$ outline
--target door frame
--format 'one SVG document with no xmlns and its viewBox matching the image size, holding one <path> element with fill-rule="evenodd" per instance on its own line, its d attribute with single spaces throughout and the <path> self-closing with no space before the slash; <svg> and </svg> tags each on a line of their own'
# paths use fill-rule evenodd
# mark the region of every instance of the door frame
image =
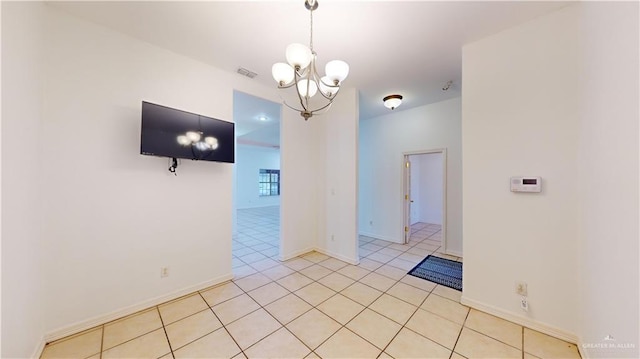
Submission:
<svg viewBox="0 0 640 359">
<path fill-rule="evenodd" d="M 447 235 L 446 236 L 447 220 L 447 148 L 439 148 L 435 149 L 424 150 L 403 152 L 402 165 L 402 192 L 403 224 L 401 235 L 404 243 L 409 242 L 404 240 L 406 231 L 405 227 L 409 226 L 408 230 L 410 235 L 410 223 L 408 223 L 410 215 L 409 211 L 411 198 L 406 197 L 410 190 L 411 183 L 410 182 L 407 169 L 406 164 L 410 156 L 416 155 L 440 153 L 442 154 L 443 177 L 442 180 L 442 212 L 441 243 L 442 251 L 446 253 Z"/>
</svg>

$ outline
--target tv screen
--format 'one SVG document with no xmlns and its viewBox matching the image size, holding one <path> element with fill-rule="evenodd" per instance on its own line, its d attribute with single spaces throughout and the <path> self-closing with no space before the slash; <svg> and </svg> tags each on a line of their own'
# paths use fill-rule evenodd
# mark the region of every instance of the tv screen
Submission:
<svg viewBox="0 0 640 359">
<path fill-rule="evenodd" d="M 234 123 L 195 114 L 151 103 L 143 101 L 142 106 L 141 144 L 140 153 L 146 155 L 210 161 L 234 163 Z"/>
</svg>

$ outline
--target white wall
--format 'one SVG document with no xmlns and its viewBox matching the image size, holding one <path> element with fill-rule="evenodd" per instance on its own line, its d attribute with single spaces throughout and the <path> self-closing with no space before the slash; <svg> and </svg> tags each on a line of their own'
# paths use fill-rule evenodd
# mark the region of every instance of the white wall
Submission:
<svg viewBox="0 0 640 359">
<path fill-rule="evenodd" d="M 419 181 L 420 191 L 418 197 L 414 196 L 417 200 L 417 204 L 420 208 L 420 222 L 436 224 L 442 224 L 443 192 L 443 158 L 442 153 L 429 153 L 415 156 L 419 163 L 419 176 L 417 180 Z M 412 186 L 414 180 L 412 177 Z"/>
<path fill-rule="evenodd" d="M 359 172 L 359 226 L 360 234 L 400 243 L 403 239 L 403 196 L 402 192 L 403 152 L 419 151 L 447 148 L 447 233 L 446 252 L 457 255 L 462 255 L 462 160 L 461 137 L 461 99 L 457 98 L 433 104 L 360 121 Z"/>
<path fill-rule="evenodd" d="M 357 217 L 358 205 L 357 200 L 358 170 L 358 94 L 356 89 L 341 89 L 329 112 L 308 121 L 316 121 L 322 126 L 321 141 L 318 147 L 321 166 L 319 171 L 318 194 L 320 208 L 318 234 L 316 245 L 319 250 L 342 260 L 355 264 L 359 262 L 358 251 L 358 240 Z"/>
<path fill-rule="evenodd" d="M 578 238 L 577 215 L 579 209 L 577 179 L 578 138 L 580 125 L 578 109 L 579 97 L 579 12 L 576 6 L 571 6 L 463 47 L 463 119 L 462 123 L 463 153 L 463 220 L 465 258 L 463 303 L 494 312 L 534 326 L 541 326 L 565 338 L 573 338 L 578 328 L 577 293 Z M 509 192 L 509 177 L 520 175 L 542 176 L 542 192 L 537 194 Z M 514 292 L 515 281 L 527 281 L 530 310 L 526 313 L 519 309 L 519 297 Z"/>
<path fill-rule="evenodd" d="M 313 118 L 306 122 L 297 112 L 287 109 L 283 109 L 281 119 L 281 209 L 281 236 L 280 259 L 285 260 L 315 249 L 319 230 L 318 218 L 321 212 L 318 200 L 318 186 L 323 177 L 324 173 L 318 159 L 320 139 L 317 133 L 322 130 L 322 123 Z"/>
<path fill-rule="evenodd" d="M 44 326 L 42 318 L 45 314 L 44 305 L 47 299 L 42 290 L 43 279 L 42 262 L 43 257 L 41 216 L 42 192 L 39 185 L 43 178 L 41 169 L 42 117 L 42 80 L 41 76 L 43 7 L 42 3 L 26 3 L 2 2 L 2 139 L 2 265 L 1 269 L 2 297 L 2 345 L 1 358 L 23 358 L 33 356 L 44 334 Z"/>
<path fill-rule="evenodd" d="M 623 3 L 587 3 L 583 5 L 581 35 L 582 54 L 584 63 L 582 121 L 578 162 L 581 194 L 579 232 L 581 261 L 579 282 L 581 286 L 580 296 L 582 304 L 578 333 L 583 344 L 596 344 L 583 350 L 584 358 L 640 358 L 638 297 L 639 289 L 638 243 L 639 233 L 638 183 L 639 161 L 639 62 L 639 7 L 637 2 Z M 611 334 L 616 345 L 633 344 L 636 348 L 624 349 L 597 348 L 597 345 L 608 344 L 603 338 Z"/>
<path fill-rule="evenodd" d="M 280 150 L 272 148 L 244 145 L 237 145 L 236 150 L 237 192 L 236 203 L 236 208 L 240 209 L 270 206 L 275 206 L 280 204 L 280 196 L 259 196 L 259 189 L 258 182 L 260 169 L 280 169 Z"/>
<path fill-rule="evenodd" d="M 182 161 L 175 176 L 167 171 L 167 159 L 139 155 L 141 101 L 145 100 L 221 119 L 232 119 L 232 89 L 229 84 L 231 75 L 103 28 L 80 21 L 51 9 L 47 25 L 47 79 L 45 89 L 43 154 L 45 209 L 47 296 L 46 328 L 49 332 L 100 315 L 138 304 L 143 305 L 150 299 L 229 278 L 231 274 L 231 214 L 232 164 Z M 159 273 L 160 267 L 170 267 L 170 277 L 161 280 Z"/>
<path fill-rule="evenodd" d="M 45 263 L 47 303 L 45 325 L 48 332 L 58 334 L 112 314 L 116 315 L 202 286 L 231 278 L 232 164 L 182 161 L 176 177 L 168 173 L 166 159 L 139 155 L 140 101 L 146 100 L 222 119 L 232 119 L 232 98 L 234 89 L 266 98 L 274 98 L 273 91 L 237 76 L 64 14 L 55 9 L 48 9 L 44 111 L 43 172 L 46 180 L 43 186 L 47 259 Z M 159 269 L 164 266 L 170 267 L 170 277 L 160 280 Z"/>
<path fill-rule="evenodd" d="M 283 108 L 281 124 L 281 219 L 281 259 L 287 259 L 314 249 L 351 263 L 357 263 L 357 170 L 357 93 L 355 89 L 343 88 L 329 111 L 325 114 L 315 115 L 306 122 L 298 112 Z"/>
</svg>

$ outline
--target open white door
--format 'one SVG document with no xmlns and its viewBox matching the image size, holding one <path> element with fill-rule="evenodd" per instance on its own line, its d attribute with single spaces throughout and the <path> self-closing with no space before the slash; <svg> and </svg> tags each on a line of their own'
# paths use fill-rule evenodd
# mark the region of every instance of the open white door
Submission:
<svg viewBox="0 0 640 359">
<path fill-rule="evenodd" d="M 411 203 L 413 202 L 411 199 L 411 164 L 408 155 L 405 155 L 404 158 L 404 208 L 404 229 L 403 227 L 404 235 L 404 243 L 408 244 L 411 233 L 410 227 L 411 223 Z"/>
<path fill-rule="evenodd" d="M 411 237 L 411 224 L 421 222 L 437 224 L 441 224 L 441 245 L 446 251 L 446 215 L 447 211 L 446 200 L 447 167 L 446 166 L 446 149 L 435 149 L 403 153 L 402 171 L 403 175 L 402 183 L 403 189 L 403 229 L 402 237 L 406 245 Z M 433 167 L 426 172 L 427 167 L 423 167 L 425 155 L 440 154 L 441 170 L 436 171 Z M 435 173 L 440 179 L 440 181 L 435 181 L 432 176 L 428 183 L 436 183 L 427 186 L 423 180 L 429 173 Z M 425 196 L 431 196 L 426 193 L 435 193 L 435 196 L 441 197 L 439 201 L 432 197 L 428 200 Z M 412 196 L 412 192 L 416 200 L 415 204 Z M 415 182 L 412 191 L 412 181 Z M 436 163 L 431 162 L 431 167 Z M 439 205 L 441 207 L 439 211 L 437 209 Z M 413 213 L 411 207 L 415 207 Z"/>
</svg>

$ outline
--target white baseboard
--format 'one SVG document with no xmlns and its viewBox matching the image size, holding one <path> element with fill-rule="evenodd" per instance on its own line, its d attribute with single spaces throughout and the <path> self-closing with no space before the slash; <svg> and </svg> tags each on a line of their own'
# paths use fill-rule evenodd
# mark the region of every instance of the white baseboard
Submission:
<svg viewBox="0 0 640 359">
<path fill-rule="evenodd" d="M 486 304 L 467 298 L 463 295 L 461 298 L 461 304 L 465 305 L 515 323 L 540 332 L 566 341 L 577 345 L 580 347 L 577 343 L 579 342 L 577 335 L 547 324 L 525 317 L 519 316 L 511 312 L 506 311 L 490 305 Z"/>
<path fill-rule="evenodd" d="M 394 243 L 402 244 L 402 241 L 399 241 L 394 238 L 383 236 L 379 236 L 381 235 L 366 232 L 360 231 L 359 234 L 360 235 L 382 240 Z"/>
<path fill-rule="evenodd" d="M 281 254 L 279 258 L 280 261 L 286 261 L 293 258 L 303 255 L 310 252 L 315 251 L 354 265 L 359 264 L 359 258 L 355 259 L 343 256 L 339 254 L 331 252 L 321 248 L 317 247 L 312 247 L 305 249 L 301 250 L 285 255 Z"/>
<path fill-rule="evenodd" d="M 33 352 L 30 358 L 37 359 L 41 357 L 43 351 L 46 344 L 46 341 L 44 336 L 42 337 L 41 337 L 39 342 Z"/>
<path fill-rule="evenodd" d="M 277 204 L 260 204 L 256 205 L 248 206 L 237 207 L 236 210 L 253 209 L 259 208 L 274 207 L 279 207 L 280 205 L 280 203 L 275 203 Z"/>
<path fill-rule="evenodd" d="M 463 258 L 462 252 L 460 252 L 452 250 L 445 250 L 445 254 L 452 255 L 457 257 L 461 257 Z"/>
<path fill-rule="evenodd" d="M 305 249 L 296 251 L 295 252 L 286 254 L 280 253 L 279 258 L 280 261 L 286 261 L 290 259 L 294 258 L 312 251 L 315 250 L 315 247 L 310 247 Z"/>
<path fill-rule="evenodd" d="M 343 256 L 321 248 L 315 248 L 315 251 L 332 257 L 337 259 L 348 263 L 354 265 L 358 265 L 360 261 L 359 262 L 359 258 L 356 258 L 356 259 Z"/>
<path fill-rule="evenodd" d="M 163 303 L 208 287 L 216 285 L 233 279 L 233 274 L 229 274 L 209 280 L 166 294 L 161 295 L 151 299 L 140 302 L 136 304 L 85 320 L 54 330 L 46 334 L 44 338 L 45 343 L 51 342 L 65 337 L 103 324 L 135 313 Z"/>
</svg>

